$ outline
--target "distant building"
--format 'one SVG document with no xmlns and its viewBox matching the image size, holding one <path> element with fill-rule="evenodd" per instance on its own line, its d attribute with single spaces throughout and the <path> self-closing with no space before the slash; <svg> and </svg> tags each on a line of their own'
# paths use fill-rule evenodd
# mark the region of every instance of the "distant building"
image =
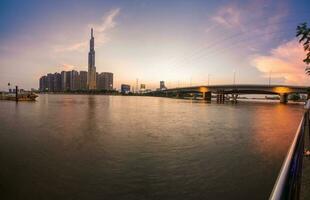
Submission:
<svg viewBox="0 0 310 200">
<path fill-rule="evenodd" d="M 140 90 L 145 90 L 146 89 L 146 85 L 145 84 L 141 84 L 140 86 Z"/>
<path fill-rule="evenodd" d="M 80 89 L 83 90 L 87 90 L 88 89 L 87 84 L 87 71 L 80 71 Z"/>
<path fill-rule="evenodd" d="M 65 83 L 65 91 L 70 91 L 72 87 L 71 85 L 72 81 L 72 73 L 69 71 L 64 74 L 66 74 Z"/>
<path fill-rule="evenodd" d="M 96 72 L 95 61 L 95 57 L 94 42 L 93 29 L 91 29 L 90 49 L 88 56 L 88 79 L 87 77 L 88 83 L 88 89 L 92 90 L 96 89 Z"/>
<path fill-rule="evenodd" d="M 96 72 L 96 89 L 99 89 L 98 85 L 99 83 L 99 74 L 100 73 Z"/>
<path fill-rule="evenodd" d="M 128 94 L 130 91 L 130 85 L 125 84 L 121 84 L 121 93 L 124 94 Z"/>
<path fill-rule="evenodd" d="M 167 89 L 165 85 L 165 82 L 164 81 L 160 81 L 160 90 L 166 90 Z"/>
<path fill-rule="evenodd" d="M 48 92 L 53 92 L 54 90 L 54 74 L 49 73 L 48 75 L 47 73 L 47 87 L 46 88 Z"/>
<path fill-rule="evenodd" d="M 60 92 L 62 90 L 61 87 L 61 74 L 59 73 L 54 73 L 54 82 L 53 91 L 56 92 Z"/>
<path fill-rule="evenodd" d="M 42 76 L 39 81 L 39 91 L 42 92 L 46 91 L 47 85 L 47 76 Z"/>
<path fill-rule="evenodd" d="M 62 91 L 66 91 L 67 90 L 66 83 L 66 74 L 67 72 L 66 71 L 62 71 L 61 74 L 61 89 Z"/>
<path fill-rule="evenodd" d="M 98 74 L 97 87 L 97 89 L 102 90 L 113 90 L 113 73 L 105 72 Z"/>
<path fill-rule="evenodd" d="M 70 85 L 70 89 L 71 91 L 75 91 L 80 89 L 80 79 L 78 71 L 73 70 L 69 73 L 71 73 Z"/>
<path fill-rule="evenodd" d="M 140 84 L 140 90 L 137 92 L 141 93 L 145 93 L 146 91 L 146 85 L 144 84 Z"/>
</svg>

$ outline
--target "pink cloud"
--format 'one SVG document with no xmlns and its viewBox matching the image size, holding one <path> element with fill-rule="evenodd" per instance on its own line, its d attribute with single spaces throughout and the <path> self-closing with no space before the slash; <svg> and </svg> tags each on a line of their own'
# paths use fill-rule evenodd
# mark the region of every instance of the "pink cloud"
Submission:
<svg viewBox="0 0 310 200">
<path fill-rule="evenodd" d="M 221 25 L 227 28 L 235 27 L 239 27 L 241 24 L 240 20 L 241 20 L 240 16 L 240 12 L 238 8 L 232 6 L 228 6 L 220 9 L 214 17 L 212 17 L 212 20 Z"/>
<path fill-rule="evenodd" d="M 271 70 L 271 76 L 274 78 L 284 78 L 286 84 L 305 84 L 309 82 L 309 78 L 305 74 L 305 65 L 302 60 L 305 56 L 305 52 L 304 52 L 302 47 L 295 38 L 290 41 L 280 45 L 276 48 L 271 50 L 268 56 L 262 55 L 256 55 L 252 61 L 252 64 L 267 77 Z"/>
<path fill-rule="evenodd" d="M 62 66 L 62 70 L 66 71 L 70 71 L 75 69 L 75 66 L 68 64 L 62 64 L 61 68 Z"/>
<path fill-rule="evenodd" d="M 120 11 L 120 8 L 116 8 L 118 9 L 113 9 L 109 11 L 106 15 L 103 16 L 101 20 L 102 20 L 101 23 L 97 24 L 90 24 L 88 30 L 91 28 L 94 28 L 95 33 L 96 45 L 97 47 L 102 45 L 106 43 L 108 40 L 107 36 L 107 32 L 111 30 L 116 27 L 117 23 L 116 24 L 115 18 L 119 15 Z M 57 46 L 54 48 L 55 52 L 74 51 L 78 51 L 83 52 L 87 51 L 88 44 L 88 40 L 84 40 L 76 43 L 72 44 Z"/>
</svg>

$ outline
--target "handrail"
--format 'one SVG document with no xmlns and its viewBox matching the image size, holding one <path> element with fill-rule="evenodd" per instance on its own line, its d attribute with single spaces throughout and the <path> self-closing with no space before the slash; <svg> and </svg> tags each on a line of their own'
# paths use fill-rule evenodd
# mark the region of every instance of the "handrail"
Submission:
<svg viewBox="0 0 310 200">
<path fill-rule="evenodd" d="M 291 199 L 295 196 L 300 194 L 292 194 L 294 189 L 299 188 L 299 184 L 297 179 L 299 178 L 298 176 L 301 172 L 301 167 L 303 155 L 303 143 L 305 128 L 306 122 L 305 124 L 305 119 L 308 119 L 308 111 L 304 113 L 304 114 L 300 122 L 294 138 L 284 162 L 282 166 L 278 177 L 275 184 L 272 192 L 269 198 L 270 200 Z"/>
</svg>

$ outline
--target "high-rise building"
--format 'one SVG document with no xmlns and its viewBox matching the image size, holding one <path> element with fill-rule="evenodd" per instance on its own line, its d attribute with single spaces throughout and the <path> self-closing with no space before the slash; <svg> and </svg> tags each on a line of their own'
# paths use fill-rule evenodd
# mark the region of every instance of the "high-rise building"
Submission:
<svg viewBox="0 0 310 200">
<path fill-rule="evenodd" d="M 97 88 L 101 90 L 113 90 L 113 73 L 107 72 L 103 72 L 98 75 L 98 79 L 97 84 L 98 82 Z"/>
<path fill-rule="evenodd" d="M 59 73 L 54 73 L 54 84 L 53 88 L 54 90 L 52 91 L 56 92 L 60 92 L 61 90 L 61 74 Z"/>
<path fill-rule="evenodd" d="M 47 85 L 47 76 L 43 76 L 40 78 L 39 85 L 39 91 L 43 92 L 46 91 Z"/>
<path fill-rule="evenodd" d="M 53 92 L 54 90 L 54 74 L 48 73 L 47 76 L 47 87 L 46 87 L 48 92 Z"/>
<path fill-rule="evenodd" d="M 72 82 L 72 75 L 71 71 L 69 71 L 64 74 L 66 74 L 65 83 L 65 91 L 70 91 L 72 88 L 71 84 Z"/>
<path fill-rule="evenodd" d="M 62 91 L 66 91 L 67 90 L 66 83 L 66 74 L 67 72 L 66 71 L 62 71 L 61 74 L 61 89 Z"/>
<path fill-rule="evenodd" d="M 88 89 L 87 86 L 87 71 L 80 71 L 80 89 L 83 90 L 87 90 Z"/>
<path fill-rule="evenodd" d="M 87 78 L 88 84 L 88 89 L 92 90 L 96 89 L 96 75 L 95 58 L 94 41 L 93 33 L 93 29 L 91 29 L 90 49 L 88 56 L 88 80 Z"/>
<path fill-rule="evenodd" d="M 80 79 L 78 71 L 73 70 L 69 72 L 71 73 L 70 85 L 70 89 L 71 91 L 75 91 L 80 89 Z"/>
</svg>

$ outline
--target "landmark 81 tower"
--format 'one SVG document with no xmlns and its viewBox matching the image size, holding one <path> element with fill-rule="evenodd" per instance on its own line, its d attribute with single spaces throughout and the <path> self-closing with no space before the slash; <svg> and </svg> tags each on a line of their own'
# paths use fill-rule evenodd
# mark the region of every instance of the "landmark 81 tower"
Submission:
<svg viewBox="0 0 310 200">
<path fill-rule="evenodd" d="M 96 75 L 95 58 L 94 41 L 93 33 L 93 29 L 91 29 L 90 49 L 88 56 L 88 76 L 87 80 L 88 84 L 88 89 L 91 90 L 92 90 L 96 89 Z"/>
</svg>

